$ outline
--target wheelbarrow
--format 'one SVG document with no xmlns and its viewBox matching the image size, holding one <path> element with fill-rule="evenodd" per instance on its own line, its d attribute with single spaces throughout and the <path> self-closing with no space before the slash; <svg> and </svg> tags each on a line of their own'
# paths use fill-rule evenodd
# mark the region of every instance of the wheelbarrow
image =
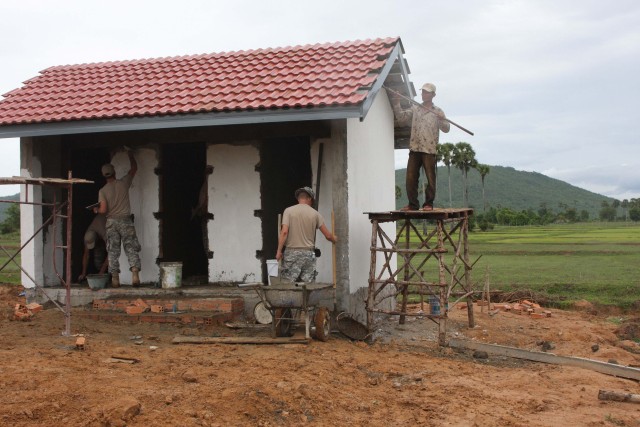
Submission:
<svg viewBox="0 0 640 427">
<path fill-rule="evenodd" d="M 333 285 L 329 283 L 296 283 L 279 281 L 279 283 L 270 285 L 254 284 L 247 286 L 255 290 L 265 307 L 271 314 L 272 335 L 276 337 L 281 336 L 291 336 L 299 319 L 302 318 L 305 328 L 305 339 L 311 339 L 312 322 L 315 329 L 315 338 L 321 341 L 327 341 L 330 334 L 330 316 L 328 308 L 320 306 L 321 301 L 333 299 Z"/>
</svg>

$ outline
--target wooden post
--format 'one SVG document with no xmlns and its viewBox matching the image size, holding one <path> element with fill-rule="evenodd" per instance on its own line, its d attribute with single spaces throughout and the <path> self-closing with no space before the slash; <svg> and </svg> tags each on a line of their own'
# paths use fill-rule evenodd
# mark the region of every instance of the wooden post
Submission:
<svg viewBox="0 0 640 427">
<path fill-rule="evenodd" d="M 366 305 L 367 317 L 367 329 L 369 332 L 373 331 L 373 320 L 375 305 L 375 301 L 374 297 L 375 291 L 376 252 L 377 242 L 377 236 L 378 220 L 371 220 L 372 224 L 372 233 L 370 250 L 371 254 L 370 261 L 369 287 Z"/>
<path fill-rule="evenodd" d="M 69 183 L 67 186 L 67 201 L 66 224 L 66 241 L 63 247 L 65 250 L 65 282 L 66 293 L 65 298 L 65 327 L 64 336 L 71 336 L 71 302 L 70 289 L 72 278 L 71 279 L 72 272 L 71 268 L 72 250 L 72 192 L 73 184 Z M 68 180 L 72 181 L 72 172 L 68 170 Z"/>
<path fill-rule="evenodd" d="M 469 257 L 468 230 L 468 216 L 469 215 L 465 214 L 460 232 L 463 233 L 463 241 L 464 251 L 463 255 L 464 259 L 464 266 L 465 270 L 464 275 L 464 285 L 465 291 L 470 292 L 471 290 L 470 278 Z M 468 322 L 469 328 L 474 328 L 475 324 L 473 308 L 473 300 L 470 294 L 467 298 L 467 304 Z"/>
<path fill-rule="evenodd" d="M 599 400 L 605 400 L 625 402 L 640 403 L 640 394 L 623 393 L 603 390 L 599 390 L 598 397 Z"/>
<path fill-rule="evenodd" d="M 440 250 L 437 254 L 439 272 L 438 295 L 440 307 L 440 317 L 438 323 L 438 342 L 440 346 L 446 346 L 446 326 L 448 314 L 447 311 L 447 287 L 444 262 L 444 254 Z M 442 220 L 438 219 L 437 222 L 437 249 L 444 249 L 444 224 Z"/>
<path fill-rule="evenodd" d="M 406 314 L 409 286 L 408 284 L 403 284 L 402 293 L 402 297 L 401 312 Z M 409 250 L 410 246 L 410 227 L 408 223 L 411 220 L 407 219 L 405 221 L 405 249 Z M 404 280 L 406 283 L 409 279 L 409 266 L 407 261 L 406 263 L 408 257 L 405 258 L 404 273 Z M 405 324 L 405 315 L 401 314 L 399 318 L 399 324 Z"/>
<path fill-rule="evenodd" d="M 337 282 L 336 257 L 336 244 L 332 242 L 332 269 L 333 291 L 333 311 L 337 316 L 337 298 L 336 294 Z M 335 235 L 335 214 L 333 209 L 331 215 L 331 231 L 332 235 Z"/>
</svg>

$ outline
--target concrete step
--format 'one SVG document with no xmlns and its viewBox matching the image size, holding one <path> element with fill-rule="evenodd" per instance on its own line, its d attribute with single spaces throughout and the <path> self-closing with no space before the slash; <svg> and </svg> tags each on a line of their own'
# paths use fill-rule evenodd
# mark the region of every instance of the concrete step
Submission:
<svg viewBox="0 0 640 427">
<path fill-rule="evenodd" d="M 119 295 L 111 297 L 93 299 L 91 306 L 93 310 L 112 311 L 128 312 L 127 308 L 134 307 L 146 308 L 142 311 L 150 311 L 156 313 L 183 312 L 203 311 L 208 312 L 226 312 L 239 315 L 243 313 L 244 309 L 244 300 L 240 297 L 189 297 L 178 295 L 158 297 L 154 296 L 140 296 L 134 295 L 130 296 Z"/>
<path fill-rule="evenodd" d="M 255 305 L 260 300 L 255 292 L 251 289 L 246 289 L 235 286 L 222 286 L 209 285 L 205 286 L 193 286 L 170 289 L 165 289 L 148 286 L 135 287 L 125 286 L 118 288 L 110 288 L 99 290 L 92 290 L 85 286 L 73 286 L 69 289 L 71 307 L 82 307 L 93 308 L 93 302 L 122 300 L 119 305 L 121 312 L 132 301 L 139 299 L 156 303 L 161 300 L 165 311 L 173 311 L 173 302 L 177 303 L 176 311 L 199 310 L 224 310 L 224 304 L 217 307 L 215 302 L 207 300 L 213 299 L 230 300 L 236 300 L 231 311 L 235 313 L 237 300 L 242 300 L 244 304 L 244 317 L 252 317 Z M 43 288 L 25 288 L 27 303 L 36 302 L 43 305 L 52 300 L 63 306 L 65 305 L 67 290 L 63 287 L 47 287 Z M 197 304 L 192 301 L 202 301 L 204 304 Z M 107 311 L 110 307 L 104 306 L 103 311 Z"/>
<path fill-rule="evenodd" d="M 228 322 L 232 322 L 238 319 L 238 315 L 230 312 L 200 312 L 194 311 L 186 313 L 182 312 L 172 313 L 174 312 L 158 313 L 145 312 L 138 314 L 128 314 L 125 312 L 92 310 L 73 312 L 74 317 L 88 318 L 99 321 L 112 322 L 120 322 L 137 323 L 141 322 L 148 323 L 173 324 L 186 325 L 193 327 L 221 326 Z"/>
</svg>

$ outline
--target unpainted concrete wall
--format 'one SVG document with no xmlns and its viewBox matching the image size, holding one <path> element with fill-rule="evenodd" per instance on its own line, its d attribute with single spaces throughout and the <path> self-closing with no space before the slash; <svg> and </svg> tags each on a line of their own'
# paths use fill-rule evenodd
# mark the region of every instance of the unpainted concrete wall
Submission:
<svg viewBox="0 0 640 427">
<path fill-rule="evenodd" d="M 313 180 L 312 187 L 317 193 L 317 182 L 319 150 L 321 143 L 323 146 L 323 153 L 322 157 L 320 189 L 318 211 L 322 216 L 328 229 L 332 230 L 332 224 L 331 220 L 334 209 L 333 190 L 333 184 L 332 175 L 334 171 L 335 161 L 335 154 L 332 148 L 332 140 L 328 138 L 312 141 L 311 148 L 311 161 Z M 332 243 L 328 241 L 319 230 L 316 236 L 316 246 L 321 250 L 322 256 L 317 259 L 316 268 L 318 275 L 315 281 L 325 283 L 331 283 L 333 279 L 332 250 Z"/>
</svg>

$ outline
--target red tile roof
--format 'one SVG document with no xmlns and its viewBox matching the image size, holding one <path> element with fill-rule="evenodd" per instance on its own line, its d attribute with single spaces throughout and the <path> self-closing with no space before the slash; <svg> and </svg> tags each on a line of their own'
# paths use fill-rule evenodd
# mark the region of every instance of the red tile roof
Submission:
<svg viewBox="0 0 640 427">
<path fill-rule="evenodd" d="M 0 102 L 0 126 L 85 120 L 233 111 L 356 105 L 363 102 L 389 56 L 400 38 L 379 39 L 175 57 L 61 66 L 52 67 L 41 71 L 39 75 L 25 82 L 23 86 L 4 95 L 5 99 Z"/>
</svg>

